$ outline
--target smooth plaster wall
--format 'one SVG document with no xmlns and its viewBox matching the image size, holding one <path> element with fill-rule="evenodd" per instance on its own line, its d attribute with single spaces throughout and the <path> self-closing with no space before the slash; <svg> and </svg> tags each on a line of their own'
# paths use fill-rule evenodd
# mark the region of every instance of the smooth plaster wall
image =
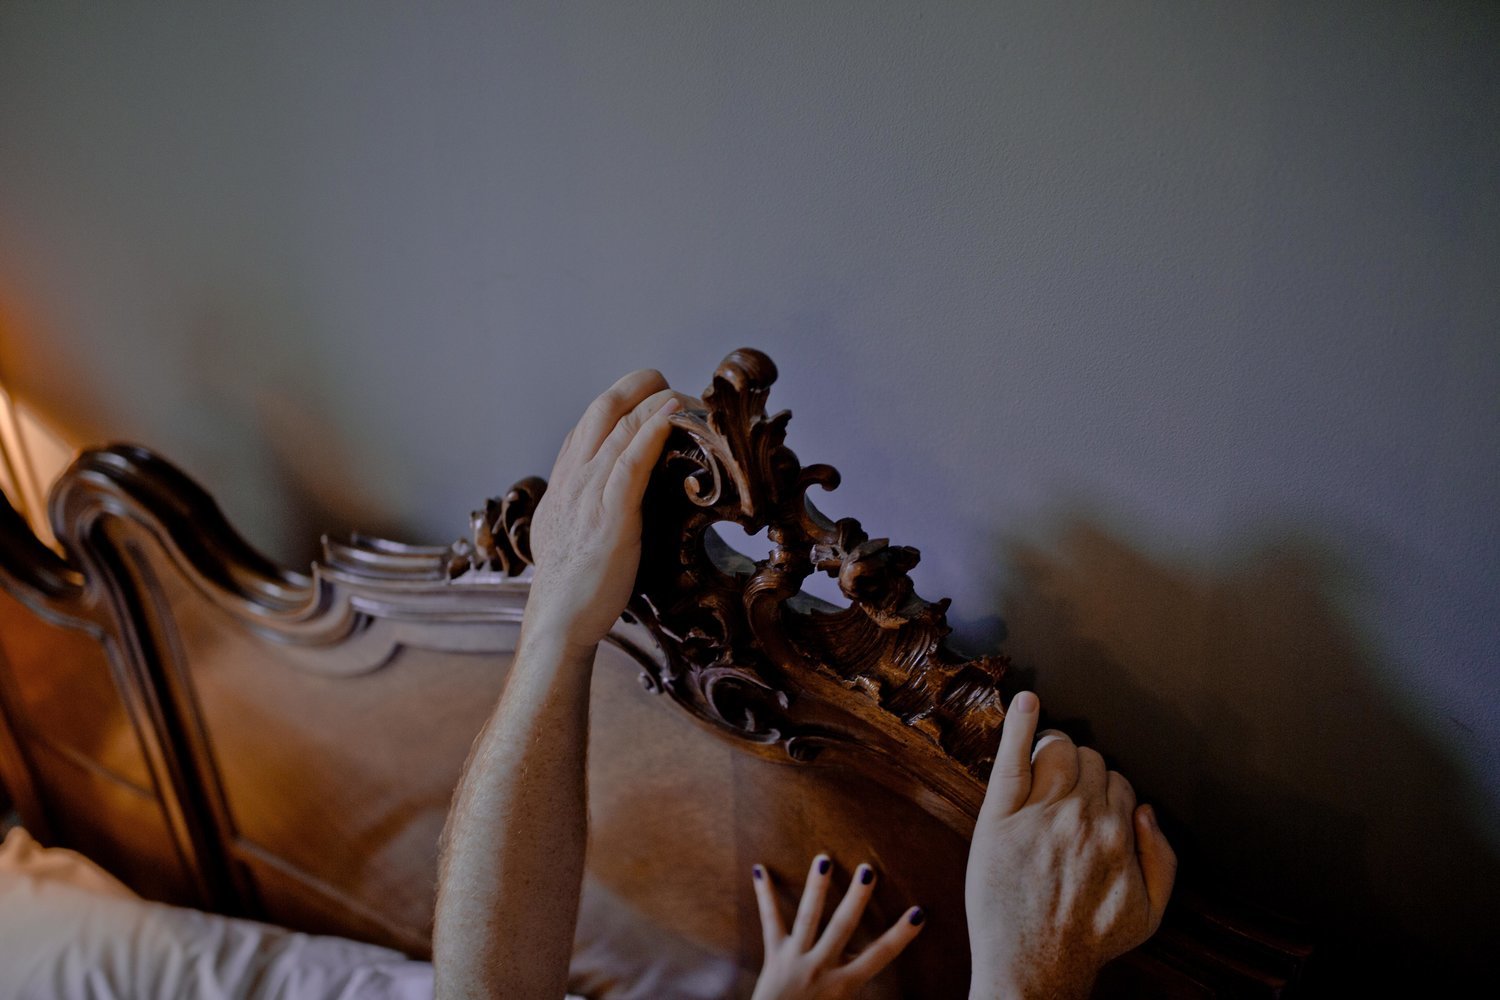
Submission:
<svg viewBox="0 0 1500 1000">
<path fill-rule="evenodd" d="M 257 545 L 303 563 L 321 531 L 356 527 L 437 542 L 457 537 L 477 500 L 550 465 L 554 448 L 586 401 L 621 372 L 649 364 L 696 392 L 724 352 L 745 343 L 767 349 L 783 368 L 772 402 L 794 409 L 790 440 L 803 459 L 837 464 L 847 484 L 821 506 L 923 550 L 919 589 L 952 597 L 960 637 L 976 649 L 1004 645 L 1053 711 L 1091 719 L 1094 737 L 1173 821 L 1190 862 L 1323 926 L 1331 976 L 1346 974 L 1344 935 L 1377 942 L 1382 977 L 1433 954 L 1477 965 L 1493 939 L 1500 858 L 1500 587 L 1500 16 L 1492 3 L 876 3 L 0 4 L 0 365 L 15 393 L 78 439 L 134 438 L 170 456 L 207 485 Z"/>
</svg>

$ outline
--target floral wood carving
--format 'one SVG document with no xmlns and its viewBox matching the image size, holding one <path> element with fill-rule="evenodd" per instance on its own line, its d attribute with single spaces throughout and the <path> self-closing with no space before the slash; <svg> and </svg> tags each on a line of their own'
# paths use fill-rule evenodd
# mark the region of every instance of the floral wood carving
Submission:
<svg viewBox="0 0 1500 1000">
<path fill-rule="evenodd" d="M 641 658 L 647 688 L 666 694 L 698 717 L 753 744 L 782 748 L 795 760 L 809 760 L 826 747 L 858 745 L 905 769 L 913 740 L 960 765 L 966 776 L 938 794 L 971 815 L 990 767 L 1003 713 L 998 685 L 1006 665 L 1003 657 L 963 658 L 945 646 L 947 599 L 931 603 L 916 595 L 909 574 L 920 558 L 916 549 L 869 537 L 855 518 L 830 521 L 806 497 L 810 487 L 834 490 L 841 477 L 830 465 L 803 466 L 784 442 L 790 411 L 767 415 L 766 400 L 778 373 L 769 356 L 743 348 L 725 357 L 702 396 L 702 406 L 680 411 L 646 495 L 642 564 L 627 615 L 649 631 L 663 655 Z M 528 556 L 529 515 L 546 484 L 535 478 L 521 482 L 502 500 L 489 501 L 470 542 L 455 543 L 453 574 L 481 565 L 515 574 Z M 753 562 L 728 547 L 711 528 L 718 522 L 734 522 L 751 535 L 768 528 L 769 556 Z M 849 607 L 839 608 L 801 593 L 801 584 L 815 571 L 835 577 Z M 872 714 L 892 723 L 872 740 L 867 719 Z M 871 714 L 870 701 L 885 711 Z"/>
</svg>

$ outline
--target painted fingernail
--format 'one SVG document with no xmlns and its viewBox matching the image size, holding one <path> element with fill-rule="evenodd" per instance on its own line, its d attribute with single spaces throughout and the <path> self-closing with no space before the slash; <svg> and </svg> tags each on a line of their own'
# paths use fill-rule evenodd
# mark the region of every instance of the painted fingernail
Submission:
<svg viewBox="0 0 1500 1000">
<path fill-rule="evenodd" d="M 1037 710 L 1039 703 L 1036 695 L 1029 691 L 1022 691 L 1015 696 L 1011 704 L 1011 712 L 1031 712 Z"/>
<path fill-rule="evenodd" d="M 826 858 L 820 858 L 817 863 L 817 872 L 821 875 L 825 875 L 829 872 L 831 865 L 830 859 Z"/>
<path fill-rule="evenodd" d="M 861 865 L 859 877 L 860 883 L 868 885 L 874 880 L 875 874 L 873 869 L 867 865 Z"/>
<path fill-rule="evenodd" d="M 765 875 L 764 869 L 761 865 L 757 864 L 752 866 L 752 872 L 754 879 L 759 880 L 764 879 Z"/>
<path fill-rule="evenodd" d="M 921 925 L 925 919 L 925 911 L 920 907 L 914 907 L 908 915 L 908 920 L 911 925 L 916 926 Z"/>
</svg>

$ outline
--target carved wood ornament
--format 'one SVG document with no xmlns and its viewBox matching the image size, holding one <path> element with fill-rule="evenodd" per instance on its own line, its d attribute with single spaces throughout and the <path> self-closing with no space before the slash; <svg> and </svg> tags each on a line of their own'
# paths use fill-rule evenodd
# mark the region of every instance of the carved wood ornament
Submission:
<svg viewBox="0 0 1500 1000">
<path fill-rule="evenodd" d="M 946 647 L 948 598 L 932 603 L 917 596 L 908 573 L 919 561 L 919 550 L 869 536 L 853 517 L 830 522 L 806 495 L 815 486 L 830 492 L 841 482 L 837 469 L 823 463 L 804 467 L 784 441 L 790 410 L 767 415 L 766 402 L 777 368 L 763 352 L 741 348 L 722 361 L 697 406 L 671 416 L 672 431 L 646 493 L 642 563 L 626 618 L 643 626 L 660 655 L 638 655 L 647 687 L 670 698 L 700 720 L 781 757 L 806 763 L 831 747 L 884 757 L 886 780 L 908 792 L 938 794 L 937 810 L 961 829 L 973 825 L 1004 715 L 998 686 L 1007 662 L 1002 656 L 964 658 Z M 516 575 L 529 563 L 529 519 L 547 484 L 533 476 L 473 514 L 472 537 L 454 544 L 450 571 L 456 576 L 476 568 Z M 766 528 L 770 555 L 754 562 L 732 549 L 710 528 L 730 521 L 752 535 Z M 835 578 L 849 606 L 840 608 L 801 592 L 802 582 L 817 571 Z M 871 700 L 885 712 L 872 723 Z"/>
</svg>

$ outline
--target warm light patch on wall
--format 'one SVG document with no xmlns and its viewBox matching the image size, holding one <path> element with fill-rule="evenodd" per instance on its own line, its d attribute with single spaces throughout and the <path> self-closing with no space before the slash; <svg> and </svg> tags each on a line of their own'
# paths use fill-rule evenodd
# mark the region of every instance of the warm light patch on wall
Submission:
<svg viewBox="0 0 1500 1000">
<path fill-rule="evenodd" d="M 56 542 L 46 518 L 46 500 L 51 486 L 72 461 L 78 449 L 5 390 L 0 387 L 0 487 L 12 504 L 28 521 L 40 539 L 56 549 Z"/>
</svg>

